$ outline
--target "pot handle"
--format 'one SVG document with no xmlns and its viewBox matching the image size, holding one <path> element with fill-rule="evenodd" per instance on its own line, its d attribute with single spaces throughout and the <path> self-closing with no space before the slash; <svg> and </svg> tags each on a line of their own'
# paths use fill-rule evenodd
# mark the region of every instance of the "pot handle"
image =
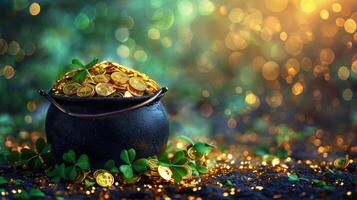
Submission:
<svg viewBox="0 0 357 200">
<path fill-rule="evenodd" d="M 38 91 L 39 94 L 44 97 L 58 109 L 69 116 L 81 118 L 102 118 L 111 116 L 124 113 L 140 108 L 153 102 L 160 98 L 160 96 L 168 91 L 168 87 L 163 87 L 155 93 L 152 97 L 138 104 L 122 109 L 109 112 L 94 114 L 86 114 L 74 113 L 67 110 L 60 105 L 53 97 L 43 90 L 42 89 Z"/>
</svg>

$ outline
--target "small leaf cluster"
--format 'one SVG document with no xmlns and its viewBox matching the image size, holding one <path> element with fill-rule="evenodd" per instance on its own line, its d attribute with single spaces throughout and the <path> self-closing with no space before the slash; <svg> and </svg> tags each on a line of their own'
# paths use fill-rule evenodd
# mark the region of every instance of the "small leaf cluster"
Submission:
<svg viewBox="0 0 357 200">
<path fill-rule="evenodd" d="M 213 150 L 214 146 L 203 142 L 195 142 L 189 138 L 185 136 L 179 136 L 180 139 L 188 144 L 186 149 L 181 150 L 174 152 L 170 152 L 173 153 L 173 157 L 169 159 L 169 153 L 167 152 L 160 156 L 158 160 L 160 165 L 168 167 L 171 169 L 175 182 L 180 182 L 186 176 L 191 174 L 195 176 L 209 172 L 205 162 L 204 157 Z"/>
<path fill-rule="evenodd" d="M 78 177 L 78 175 L 90 169 L 90 165 L 88 156 L 84 154 L 82 154 L 77 160 L 75 151 L 71 150 L 67 152 L 62 157 L 65 162 L 60 164 L 57 164 L 51 167 L 47 170 L 46 169 L 46 174 L 50 177 L 53 182 L 58 182 L 62 180 L 66 180 L 73 181 Z"/>
<path fill-rule="evenodd" d="M 313 184 L 317 185 L 328 191 L 332 191 L 335 190 L 335 187 L 332 186 L 327 184 L 325 181 L 316 179 L 310 179 L 302 177 L 300 177 L 296 174 L 289 174 L 288 176 L 288 180 L 292 182 L 294 182 L 302 180 L 310 183 Z"/>
<path fill-rule="evenodd" d="M 105 163 L 105 168 L 109 170 L 111 172 L 116 174 L 120 171 L 123 176 L 124 180 L 129 183 L 131 183 L 135 182 L 139 179 L 139 175 L 147 171 L 148 167 L 147 169 L 148 160 L 144 158 L 136 159 L 135 161 L 136 155 L 136 151 L 132 148 L 128 150 L 122 150 L 120 153 L 120 159 L 122 160 L 123 164 L 119 166 L 120 167 L 115 166 L 115 162 L 112 160 L 107 161 L 106 165 Z"/>
<path fill-rule="evenodd" d="M 25 148 L 22 149 L 21 152 L 14 151 L 10 151 L 8 155 L 7 156 L 7 161 L 15 167 L 22 166 L 24 166 L 34 170 L 40 169 L 40 168 L 45 166 L 46 167 L 53 165 L 55 161 L 53 156 L 51 152 L 51 148 L 50 144 L 47 144 L 43 138 L 39 138 L 35 143 L 35 149 L 31 149 Z"/>
<path fill-rule="evenodd" d="M 82 69 L 72 77 L 72 81 L 73 80 L 79 83 L 82 83 L 85 79 L 88 73 L 87 69 L 91 67 L 97 63 L 98 63 L 98 59 L 96 58 L 85 65 L 81 63 L 78 59 L 72 59 L 72 67 L 73 67 L 77 68 Z"/>
</svg>

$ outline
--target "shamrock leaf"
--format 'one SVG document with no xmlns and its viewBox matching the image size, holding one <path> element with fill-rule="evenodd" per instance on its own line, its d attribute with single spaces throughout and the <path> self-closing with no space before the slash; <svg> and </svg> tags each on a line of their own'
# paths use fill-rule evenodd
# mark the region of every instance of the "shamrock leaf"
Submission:
<svg viewBox="0 0 357 200">
<path fill-rule="evenodd" d="M 63 163 L 60 165 L 56 164 L 55 166 L 51 167 L 47 170 L 46 171 L 47 176 L 52 177 L 52 181 L 56 183 L 58 183 L 61 179 L 65 179 L 66 178 L 65 169 L 65 164 Z"/>
<path fill-rule="evenodd" d="M 131 163 L 129 157 L 128 151 L 126 150 L 122 150 L 120 154 L 120 158 L 121 158 L 123 162 L 124 160 L 124 163 L 129 164 Z"/>
<path fill-rule="evenodd" d="M 64 161 L 69 162 L 67 163 L 75 164 L 76 162 L 76 156 L 74 151 L 72 150 L 70 150 L 64 154 L 63 155 L 62 157 Z"/>
<path fill-rule="evenodd" d="M 72 78 L 73 81 L 80 83 L 82 83 L 85 79 L 89 72 L 86 70 L 91 67 L 97 63 L 98 63 L 98 59 L 96 58 L 94 59 L 88 63 L 89 64 L 84 65 L 77 59 L 72 59 L 72 66 L 82 69 L 76 73 Z"/>
<path fill-rule="evenodd" d="M 98 63 L 98 58 L 95 58 L 91 61 L 85 66 L 83 67 L 87 69 Z"/>
<path fill-rule="evenodd" d="M 72 65 L 82 68 L 84 68 L 84 65 L 77 59 L 72 59 Z"/>
<path fill-rule="evenodd" d="M 187 162 L 187 158 L 184 156 L 186 156 L 185 151 L 179 151 L 175 153 L 172 159 L 172 163 L 176 165 L 183 165 Z"/>
<path fill-rule="evenodd" d="M 197 169 L 195 161 L 190 161 L 189 164 L 190 169 L 191 167 L 192 173 L 193 175 L 198 176 L 199 175 L 199 171 Z"/>
<path fill-rule="evenodd" d="M 76 176 L 77 178 L 77 174 L 78 174 L 75 166 L 69 166 L 68 168 L 67 166 L 65 170 L 66 176 L 67 179 L 72 181 L 75 180 Z"/>
<path fill-rule="evenodd" d="M 32 159 L 33 157 L 37 156 L 36 152 L 34 150 L 25 148 L 21 150 L 21 159 L 26 160 Z"/>
<path fill-rule="evenodd" d="M 128 154 L 130 163 L 132 163 L 134 160 L 136 156 L 136 151 L 132 148 L 128 150 Z"/>
<path fill-rule="evenodd" d="M 113 160 L 109 160 L 105 163 L 104 168 L 108 170 L 112 173 L 116 174 L 120 172 L 119 171 L 118 167 L 115 166 L 115 161 Z"/>
<path fill-rule="evenodd" d="M 74 81 L 80 83 L 82 83 L 85 79 L 87 75 L 87 72 L 84 70 L 82 70 L 78 72 L 72 77 L 73 82 Z"/>
<path fill-rule="evenodd" d="M 80 169 L 84 170 L 88 170 L 90 166 L 89 161 L 89 159 L 87 155 L 84 154 L 80 156 L 76 164 Z"/>
<path fill-rule="evenodd" d="M 50 151 L 51 147 L 51 145 L 46 143 L 44 139 L 42 138 L 38 138 L 40 139 L 37 139 L 35 144 L 37 152 L 38 152 L 38 154 L 42 155 L 48 153 Z"/>
<path fill-rule="evenodd" d="M 128 179 L 132 178 L 133 176 L 133 171 L 131 166 L 129 165 L 121 165 L 120 168 L 120 170 L 125 178 Z"/>
<path fill-rule="evenodd" d="M 176 182 L 180 182 L 182 179 L 187 173 L 187 171 L 185 167 L 179 166 L 175 166 L 171 167 L 172 172 L 172 176 L 175 181 Z"/>
<path fill-rule="evenodd" d="M 209 153 L 209 152 L 215 147 L 211 145 L 206 143 L 200 142 L 198 142 L 193 145 L 193 146 L 198 154 L 203 155 L 205 155 Z"/>
<path fill-rule="evenodd" d="M 206 168 L 201 161 L 196 161 L 196 168 L 199 173 L 204 174 L 208 172 L 207 166 Z"/>
<path fill-rule="evenodd" d="M 41 161 L 38 154 L 34 151 L 34 150 L 25 148 L 21 150 L 21 156 L 20 156 L 23 162 L 29 166 L 30 168 L 35 169 L 39 169 L 41 166 Z"/>
<path fill-rule="evenodd" d="M 141 159 L 139 159 L 137 160 L 132 163 L 132 166 L 134 170 L 135 171 L 139 173 L 144 172 L 148 169 L 147 168 L 148 160 L 143 158 Z"/>
<path fill-rule="evenodd" d="M 96 183 L 93 181 L 91 181 L 87 179 L 85 179 L 84 184 L 86 188 L 88 188 L 94 185 Z"/>
</svg>

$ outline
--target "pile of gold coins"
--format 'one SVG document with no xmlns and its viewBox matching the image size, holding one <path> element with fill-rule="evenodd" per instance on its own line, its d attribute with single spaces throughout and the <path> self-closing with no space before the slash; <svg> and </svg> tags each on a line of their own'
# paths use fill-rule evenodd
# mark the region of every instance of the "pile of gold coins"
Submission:
<svg viewBox="0 0 357 200">
<path fill-rule="evenodd" d="M 57 80 L 51 91 L 57 95 L 69 96 L 88 97 L 132 97 L 155 93 L 160 87 L 157 83 L 146 75 L 135 70 L 131 69 L 119 64 L 107 61 L 103 61 L 94 65 L 87 69 L 77 69 L 67 72 L 61 79 Z M 83 71 L 87 72 L 84 79 L 81 83 L 72 79 L 78 73 L 84 72 Z"/>
</svg>

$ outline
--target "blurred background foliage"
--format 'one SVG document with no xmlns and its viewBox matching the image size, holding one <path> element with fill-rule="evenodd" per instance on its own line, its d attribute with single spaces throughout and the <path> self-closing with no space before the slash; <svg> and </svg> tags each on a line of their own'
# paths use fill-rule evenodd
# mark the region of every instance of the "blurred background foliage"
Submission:
<svg viewBox="0 0 357 200">
<path fill-rule="evenodd" d="M 294 137 L 290 130 L 305 132 L 318 129 L 326 129 L 335 134 L 347 134 L 352 135 L 349 139 L 353 141 L 357 118 L 356 104 L 357 62 L 356 41 L 357 3 L 350 0 L 249 0 L 170 0 L 122 0 L 104 1 L 86 0 L 70 1 L 66 0 L 56 1 L 5 0 L 0 2 L 0 105 L 0 135 L 3 139 L 9 136 L 22 139 L 35 138 L 43 133 L 45 116 L 48 103 L 37 94 L 39 88 L 50 89 L 53 83 L 68 69 L 71 58 L 78 58 L 86 63 L 95 57 L 120 63 L 146 73 L 163 86 L 168 86 L 170 90 L 163 100 L 170 115 L 172 134 L 183 134 L 196 136 L 231 135 L 242 133 L 254 133 L 250 140 L 255 141 L 257 135 L 275 135 L 278 142 Z"/>
</svg>

